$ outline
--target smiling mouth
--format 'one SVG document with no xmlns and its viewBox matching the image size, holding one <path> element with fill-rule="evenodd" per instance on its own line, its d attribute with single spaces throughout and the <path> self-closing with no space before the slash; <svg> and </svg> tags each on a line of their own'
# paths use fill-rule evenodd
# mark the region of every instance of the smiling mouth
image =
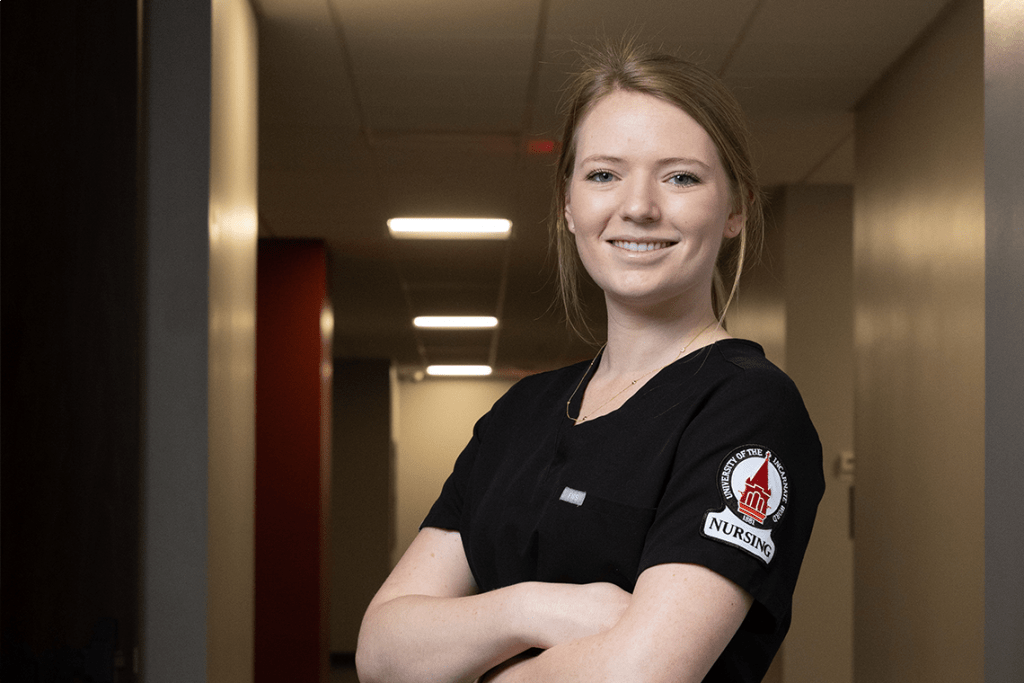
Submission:
<svg viewBox="0 0 1024 683">
<path fill-rule="evenodd" d="M 673 245 L 675 243 L 669 242 L 637 242 L 616 240 L 611 242 L 613 246 L 627 250 L 637 252 L 643 252 L 659 250 Z"/>
</svg>

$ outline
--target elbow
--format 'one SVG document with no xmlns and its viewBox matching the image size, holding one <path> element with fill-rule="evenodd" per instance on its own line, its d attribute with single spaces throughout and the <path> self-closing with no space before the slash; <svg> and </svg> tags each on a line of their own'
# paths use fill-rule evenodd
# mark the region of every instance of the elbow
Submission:
<svg viewBox="0 0 1024 683">
<path fill-rule="evenodd" d="M 358 680 L 362 683 L 388 683 L 391 679 L 388 674 L 385 660 L 378 649 L 364 644 L 360 638 L 355 655 L 355 665 Z"/>
<path fill-rule="evenodd" d="M 362 633 L 360 633 L 355 653 L 355 666 L 358 680 L 362 682 L 371 683 L 375 683 L 379 680 L 373 667 L 372 658 L 368 657 L 367 648 L 363 641 Z"/>
<path fill-rule="evenodd" d="M 355 665 L 358 680 L 362 683 L 384 683 L 379 667 L 375 665 L 374 658 L 369 655 L 365 646 L 360 642 L 356 649 L 355 658 Z"/>
<path fill-rule="evenodd" d="M 368 613 L 364 618 L 358 635 L 355 656 L 355 664 L 358 680 L 362 683 L 386 683 L 387 679 L 384 667 L 383 651 L 379 643 L 379 638 L 374 637 L 374 631 L 371 624 L 366 623 L 371 620 Z"/>
</svg>

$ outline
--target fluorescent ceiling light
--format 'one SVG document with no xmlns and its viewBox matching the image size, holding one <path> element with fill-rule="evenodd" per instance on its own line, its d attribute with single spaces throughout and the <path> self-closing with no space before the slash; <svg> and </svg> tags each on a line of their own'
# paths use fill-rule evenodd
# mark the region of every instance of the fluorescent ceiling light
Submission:
<svg viewBox="0 0 1024 683">
<path fill-rule="evenodd" d="M 392 218 L 387 221 L 390 234 L 397 239 L 507 239 L 510 233 L 511 221 L 504 219 L 466 218 Z"/>
<path fill-rule="evenodd" d="M 492 316 L 419 316 L 413 319 L 414 327 L 423 328 L 492 328 L 497 326 L 498 322 L 497 318 Z"/>
<path fill-rule="evenodd" d="M 486 376 L 491 374 L 492 368 L 486 365 L 429 365 L 426 370 L 427 374 L 431 376 Z"/>
</svg>

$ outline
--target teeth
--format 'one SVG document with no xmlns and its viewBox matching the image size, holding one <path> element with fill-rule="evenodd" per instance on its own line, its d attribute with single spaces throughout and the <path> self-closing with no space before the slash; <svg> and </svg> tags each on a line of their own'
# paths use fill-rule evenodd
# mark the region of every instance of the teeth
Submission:
<svg viewBox="0 0 1024 683">
<path fill-rule="evenodd" d="M 642 252 L 647 251 L 651 251 L 667 247 L 672 244 L 668 242 L 658 242 L 654 243 L 650 242 L 613 241 L 612 244 L 617 247 L 632 251 Z"/>
</svg>

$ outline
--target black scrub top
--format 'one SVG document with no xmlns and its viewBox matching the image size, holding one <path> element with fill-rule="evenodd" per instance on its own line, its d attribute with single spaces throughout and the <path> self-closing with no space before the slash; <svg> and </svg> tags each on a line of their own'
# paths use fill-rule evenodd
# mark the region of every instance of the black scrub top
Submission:
<svg viewBox="0 0 1024 683">
<path fill-rule="evenodd" d="M 791 597 L 824 486 L 821 445 L 794 383 L 766 359 L 759 344 L 732 338 L 704 347 L 663 368 L 617 410 L 577 425 L 566 415 L 578 416 L 584 388 L 594 370 L 586 362 L 526 378 L 513 386 L 480 421 L 422 526 L 459 530 L 469 564 L 481 592 L 527 581 L 578 583 L 609 581 L 631 592 L 641 571 L 669 561 L 702 565 L 744 587 L 756 600 L 749 614 L 704 681 L 760 681 L 783 640 L 791 619 Z"/>
</svg>

